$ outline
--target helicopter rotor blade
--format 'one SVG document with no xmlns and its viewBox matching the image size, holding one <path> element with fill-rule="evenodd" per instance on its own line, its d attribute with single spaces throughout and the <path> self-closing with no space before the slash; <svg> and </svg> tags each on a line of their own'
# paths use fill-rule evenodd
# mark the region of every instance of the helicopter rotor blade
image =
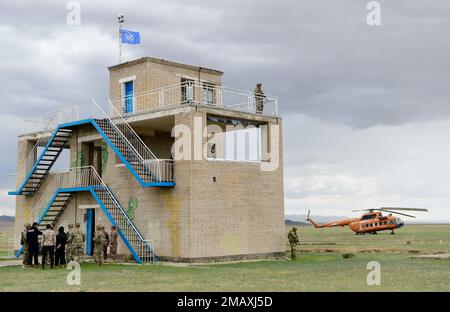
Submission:
<svg viewBox="0 0 450 312">
<path fill-rule="evenodd" d="M 408 211 L 419 211 L 428 212 L 428 209 L 422 208 L 412 208 L 394 207 L 382 207 L 378 210 L 391 210 Z"/>
<path fill-rule="evenodd" d="M 409 215 L 407 214 L 394 211 L 383 209 L 382 211 L 393 213 L 401 215 L 406 216 L 413 218 L 415 218 L 415 216 Z"/>
<path fill-rule="evenodd" d="M 387 209 L 392 210 L 409 211 L 423 211 L 428 212 L 428 209 L 422 208 L 413 208 L 397 207 L 381 207 L 380 210 L 384 210 Z"/>
</svg>

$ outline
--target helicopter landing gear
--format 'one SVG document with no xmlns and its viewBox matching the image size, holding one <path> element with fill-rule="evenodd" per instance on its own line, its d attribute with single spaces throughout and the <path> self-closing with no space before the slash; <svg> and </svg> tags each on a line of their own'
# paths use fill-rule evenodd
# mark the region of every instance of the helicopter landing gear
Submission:
<svg viewBox="0 0 450 312">
<path fill-rule="evenodd" d="M 392 235 L 395 235 L 394 229 L 393 231 L 392 229 L 390 234 Z"/>
</svg>

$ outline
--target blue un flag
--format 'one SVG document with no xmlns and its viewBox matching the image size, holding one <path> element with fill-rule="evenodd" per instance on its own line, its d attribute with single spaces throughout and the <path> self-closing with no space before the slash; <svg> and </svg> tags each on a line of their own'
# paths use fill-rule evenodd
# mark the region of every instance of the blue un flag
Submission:
<svg viewBox="0 0 450 312">
<path fill-rule="evenodd" d="M 130 31 L 128 30 L 122 29 L 120 30 L 121 34 L 121 41 L 122 43 L 133 44 L 139 44 L 140 42 L 140 36 L 139 32 Z"/>
</svg>

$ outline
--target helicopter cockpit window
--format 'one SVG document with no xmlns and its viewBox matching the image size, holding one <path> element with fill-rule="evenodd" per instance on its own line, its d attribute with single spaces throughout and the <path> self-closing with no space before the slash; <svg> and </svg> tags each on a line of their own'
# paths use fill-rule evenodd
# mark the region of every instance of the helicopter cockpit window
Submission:
<svg viewBox="0 0 450 312">
<path fill-rule="evenodd" d="M 374 214 L 368 214 L 370 215 L 365 215 L 360 219 L 363 220 L 373 219 L 377 216 Z"/>
</svg>

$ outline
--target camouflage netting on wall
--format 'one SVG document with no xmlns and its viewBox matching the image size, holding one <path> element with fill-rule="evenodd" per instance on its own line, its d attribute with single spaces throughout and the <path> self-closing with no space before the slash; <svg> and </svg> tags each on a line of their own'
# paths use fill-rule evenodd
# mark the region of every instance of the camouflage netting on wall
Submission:
<svg viewBox="0 0 450 312">
<path fill-rule="evenodd" d="M 71 164 L 71 168 L 80 167 L 84 166 L 85 162 L 85 157 L 82 151 L 78 151 L 76 154 L 76 158 Z"/>
<path fill-rule="evenodd" d="M 135 210 L 137 209 L 138 205 L 138 199 L 135 197 L 131 197 L 129 200 L 128 205 L 127 214 L 130 220 L 133 221 L 134 221 L 135 217 Z"/>
<path fill-rule="evenodd" d="M 105 173 L 105 171 L 107 167 L 107 163 L 109 154 L 107 144 L 104 142 L 103 141 L 101 148 L 102 166 L 102 173 Z"/>
</svg>

